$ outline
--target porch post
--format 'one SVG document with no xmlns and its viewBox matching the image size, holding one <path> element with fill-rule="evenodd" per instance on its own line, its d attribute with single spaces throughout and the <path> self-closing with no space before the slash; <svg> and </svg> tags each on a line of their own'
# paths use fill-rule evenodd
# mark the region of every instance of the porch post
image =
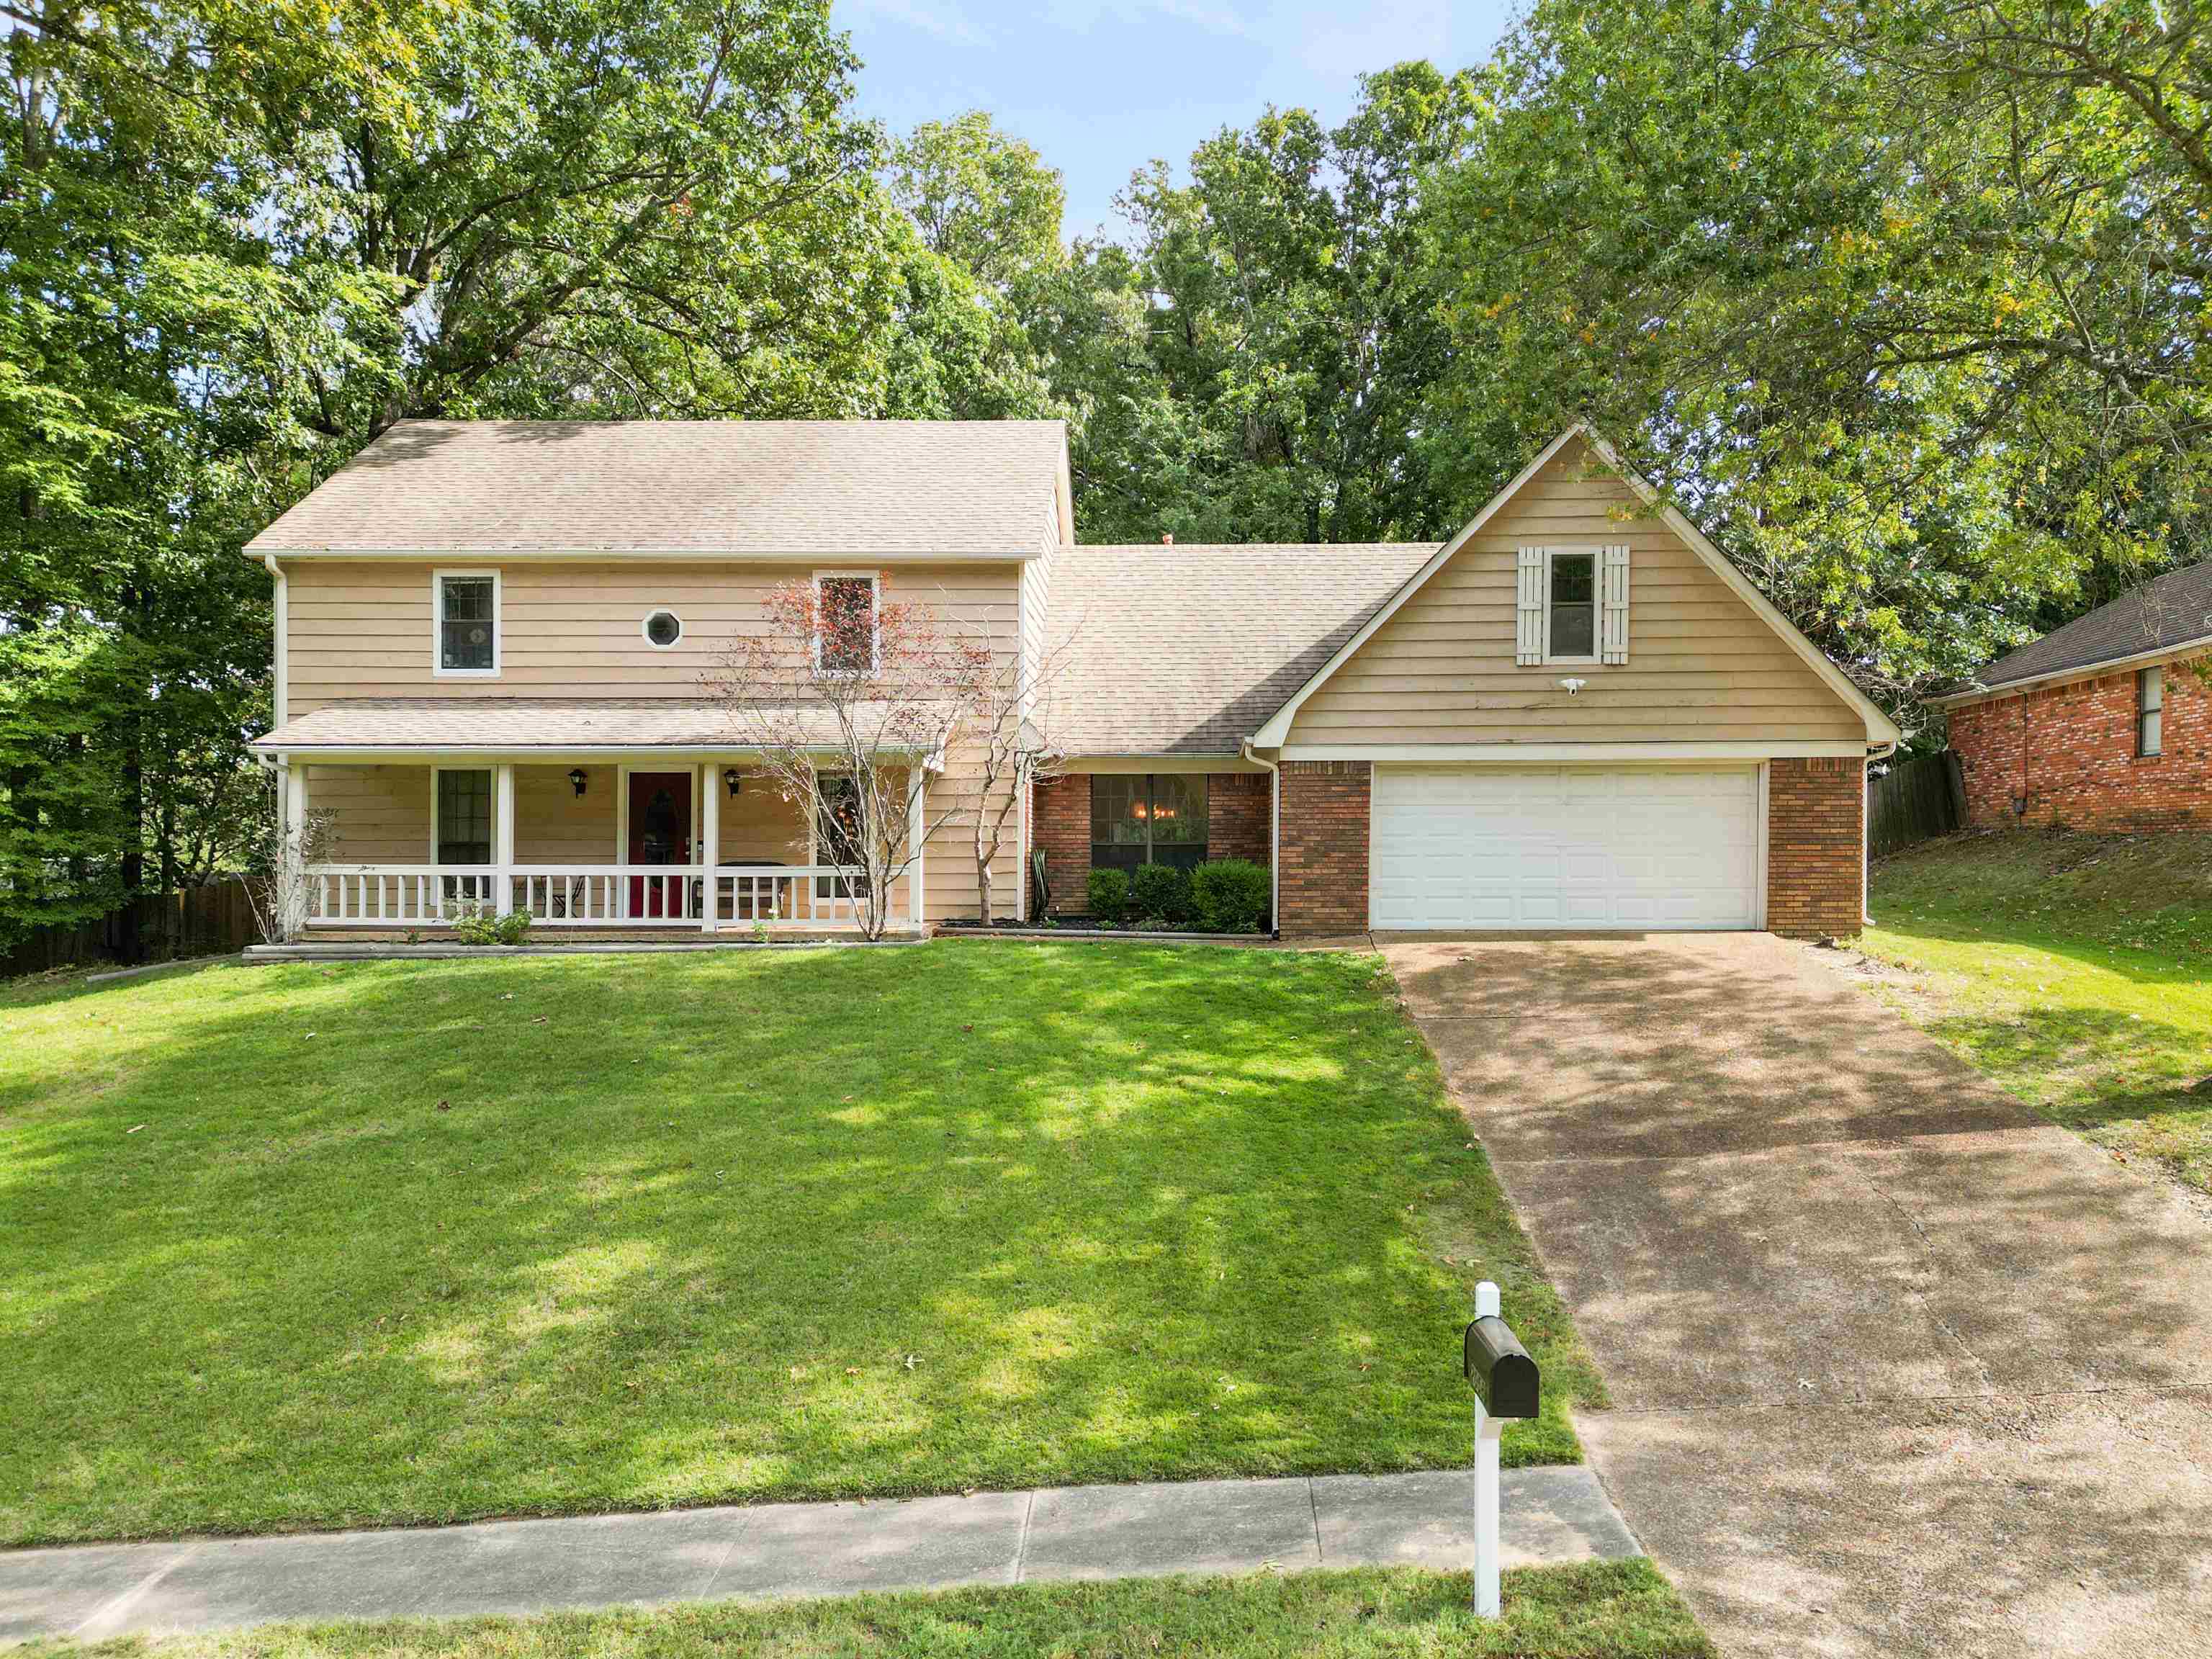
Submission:
<svg viewBox="0 0 2212 1659">
<path fill-rule="evenodd" d="M 697 768 L 702 814 L 701 860 L 704 868 L 702 885 L 702 932 L 711 933 L 718 930 L 719 895 L 717 873 L 720 862 L 720 776 L 713 763 L 703 763 Z"/>
<path fill-rule="evenodd" d="M 289 757 L 286 769 L 282 775 L 283 861 L 289 868 L 295 860 L 304 873 L 308 850 L 306 836 L 309 799 L 307 766 L 304 761 Z M 295 938 L 306 927 L 312 905 L 311 890 L 319 884 L 307 879 L 302 872 L 301 879 L 284 881 L 283 907 L 286 912 L 283 923 L 286 938 Z"/>
<path fill-rule="evenodd" d="M 512 867 L 514 859 L 514 769 L 512 764 L 497 764 L 494 769 L 494 848 L 495 913 L 503 916 L 513 910 Z"/>
<path fill-rule="evenodd" d="M 926 815 L 927 769 L 917 765 L 911 775 L 908 797 L 909 820 L 909 847 L 913 860 L 909 872 L 909 923 L 919 931 L 924 916 L 924 893 L 926 873 L 926 848 L 921 833 Z"/>
</svg>

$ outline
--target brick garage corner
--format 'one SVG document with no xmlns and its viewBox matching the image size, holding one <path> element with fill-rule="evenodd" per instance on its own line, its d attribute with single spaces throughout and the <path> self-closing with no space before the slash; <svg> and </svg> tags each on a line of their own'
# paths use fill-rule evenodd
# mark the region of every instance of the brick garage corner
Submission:
<svg viewBox="0 0 2212 1659">
<path fill-rule="evenodd" d="M 1770 763 L 1768 785 L 1767 922 L 1770 932 L 1802 939 L 1854 934 L 1863 926 L 1863 820 L 1866 766 L 1853 757 L 1778 758 Z"/>
<path fill-rule="evenodd" d="M 1365 761 L 1285 762 L 1282 764 L 1279 929 L 1287 937 L 1318 937 L 1366 932 L 1368 926 L 1370 805 L 1372 767 Z"/>
</svg>

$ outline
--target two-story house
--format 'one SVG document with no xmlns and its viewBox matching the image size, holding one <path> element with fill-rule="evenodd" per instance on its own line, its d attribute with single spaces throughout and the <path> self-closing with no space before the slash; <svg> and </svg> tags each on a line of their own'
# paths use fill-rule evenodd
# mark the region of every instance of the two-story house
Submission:
<svg viewBox="0 0 2212 1659">
<path fill-rule="evenodd" d="M 1895 744 L 1898 730 L 1705 538 L 1580 428 L 1561 434 L 1451 539 L 1440 544 L 1109 546 L 1076 540 L 1064 431 L 1057 422 L 408 422 L 392 428 L 248 545 L 276 581 L 276 726 L 256 747 L 284 769 L 288 815 L 328 814 L 334 838 L 315 886 L 310 926 L 355 934 L 434 928 L 467 899 L 577 932 L 845 927 L 833 860 L 839 780 L 827 764 L 812 802 L 791 803 L 765 783 L 702 681 L 733 637 L 760 627 L 763 595 L 793 579 L 840 585 L 844 601 L 916 596 L 1005 652 L 1063 661 L 1052 705 L 1066 773 L 1021 801 L 993 887 L 1025 913 L 1030 849 L 1042 848 L 1057 908 L 1080 908 L 1090 868 L 1241 855 L 1270 865 L 1280 930 L 1306 935 L 1387 928 L 1760 928 L 1807 934 L 1850 932 L 1863 915 L 1865 761 Z M 910 928 L 975 912 L 970 835 L 957 820 L 933 838 L 895 902 Z M 927 779 L 932 801 L 973 799 L 979 781 L 956 750 Z"/>
</svg>

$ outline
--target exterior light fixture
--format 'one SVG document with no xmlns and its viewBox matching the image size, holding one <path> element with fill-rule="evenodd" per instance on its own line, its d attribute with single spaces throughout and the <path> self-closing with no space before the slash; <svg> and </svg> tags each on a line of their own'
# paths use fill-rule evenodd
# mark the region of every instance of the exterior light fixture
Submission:
<svg viewBox="0 0 2212 1659">
<path fill-rule="evenodd" d="M 586 793 L 586 775 L 581 768 L 571 768 L 567 775 L 576 796 L 580 798 Z"/>
<path fill-rule="evenodd" d="M 726 768 L 722 775 L 730 796 L 734 799 L 740 795 L 742 775 L 738 769 L 733 766 Z"/>
</svg>

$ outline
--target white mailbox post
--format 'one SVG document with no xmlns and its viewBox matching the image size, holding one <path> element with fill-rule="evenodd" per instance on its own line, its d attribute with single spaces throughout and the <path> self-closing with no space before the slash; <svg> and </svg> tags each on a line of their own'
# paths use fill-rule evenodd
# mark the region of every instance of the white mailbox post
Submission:
<svg viewBox="0 0 2212 1659">
<path fill-rule="evenodd" d="M 1535 1417 L 1538 1412 L 1540 1379 L 1535 1364 L 1502 1319 L 1499 1287 L 1486 1279 L 1476 1286 L 1475 1319 L 1467 1327 L 1463 1344 L 1463 1371 L 1475 1395 L 1475 1468 L 1474 1608 L 1478 1616 L 1496 1617 L 1500 1611 L 1499 1449 L 1506 1421 Z"/>
</svg>

